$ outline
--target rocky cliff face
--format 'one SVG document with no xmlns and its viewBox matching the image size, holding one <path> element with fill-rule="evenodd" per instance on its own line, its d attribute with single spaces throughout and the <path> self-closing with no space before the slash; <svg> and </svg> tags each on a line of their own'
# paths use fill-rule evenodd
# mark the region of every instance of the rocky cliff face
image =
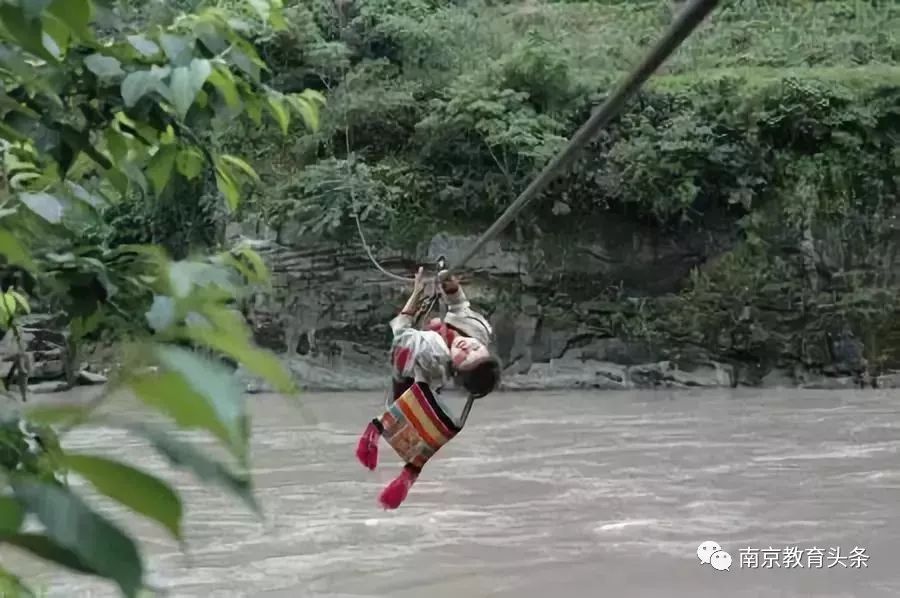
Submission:
<svg viewBox="0 0 900 598">
<path fill-rule="evenodd" d="M 19 341 L 11 331 L 5 331 L 0 338 L 0 388 L 19 394 L 21 382 L 27 383 L 28 393 L 37 394 L 67 390 L 77 384 L 99 384 L 106 381 L 105 376 L 82 368 L 71 344 L 64 317 L 45 314 L 33 314 L 18 319 L 20 337 Z"/>
<path fill-rule="evenodd" d="M 882 375 L 876 380 L 866 380 L 862 344 L 850 335 L 829 336 L 828 347 L 820 347 L 801 334 L 797 337 L 804 354 L 774 357 L 769 363 L 734 358 L 733 346 L 742 329 L 738 322 L 710 348 L 679 340 L 675 330 L 666 341 L 644 333 L 652 328 L 658 333 L 661 324 L 652 311 L 643 312 L 644 299 L 662 300 L 679 290 L 695 267 L 706 268 L 735 243 L 727 228 L 705 223 L 702 231 L 665 236 L 660 231 L 607 215 L 601 223 L 581 223 L 580 232 L 545 234 L 529 230 L 527 242 L 508 239 L 489 243 L 462 273 L 466 291 L 473 304 L 490 317 L 496 332 L 497 350 L 505 366 L 503 387 L 510 390 L 571 389 L 620 389 L 665 387 L 792 386 L 846 388 L 871 382 L 884 387 L 900 385 L 900 375 Z M 342 243 L 305 238 L 285 226 L 279 232 L 254 222 L 229 225 L 228 242 L 249 241 L 268 263 L 273 275 L 271 288 L 258 292 L 244 309 L 259 344 L 279 353 L 305 389 L 386 391 L 390 335 L 388 323 L 408 296 L 409 285 L 387 278 L 372 265 L 357 237 Z M 103 376 L 82 369 L 67 340 L 64 323 L 50 316 L 32 316 L 23 321 L 23 338 L 31 393 L 64 390 L 75 384 L 103 383 Z M 418 264 L 431 264 L 444 255 L 451 263 L 475 240 L 475 236 L 441 234 L 409 251 L 386 249 L 375 252 L 379 262 L 392 273 L 411 274 Z M 11 369 L 18 347 L 9 333 L 0 344 L 0 375 L 12 387 Z M 86 356 L 93 366 L 109 365 L 102 357 Z M 258 382 L 248 378 L 248 389 L 265 390 Z M 822 354 L 811 368 L 809 353 Z"/>
<path fill-rule="evenodd" d="M 662 238 L 657 232 L 624 220 L 606 219 L 590 234 L 541 236 L 531 242 L 494 241 L 472 260 L 462 277 L 471 303 L 488 314 L 496 330 L 497 348 L 505 366 L 504 387 L 508 389 L 555 389 L 574 388 L 623 389 L 639 387 L 735 386 L 745 384 L 828 386 L 853 386 L 859 382 L 855 371 L 830 380 L 773 368 L 744 381 L 734 363 L 721 363 L 701 352 L 686 359 L 673 360 L 668 352 L 640 340 L 640 332 L 612 325 L 623 306 L 640 309 L 640 297 L 675 292 L 691 270 L 729 246 L 732 241 L 725 233 Z M 256 296 L 246 312 L 260 344 L 281 353 L 305 388 L 372 390 L 387 388 L 388 323 L 405 300 L 409 286 L 387 278 L 370 263 L 358 239 L 346 243 L 322 242 L 250 222 L 229 226 L 229 240 L 249 239 L 268 263 L 273 273 L 272 288 Z M 452 262 L 475 237 L 437 235 L 413 252 L 386 249 L 375 252 L 378 260 L 390 272 L 410 274 L 418 263 L 433 263 L 440 255 Z"/>
</svg>

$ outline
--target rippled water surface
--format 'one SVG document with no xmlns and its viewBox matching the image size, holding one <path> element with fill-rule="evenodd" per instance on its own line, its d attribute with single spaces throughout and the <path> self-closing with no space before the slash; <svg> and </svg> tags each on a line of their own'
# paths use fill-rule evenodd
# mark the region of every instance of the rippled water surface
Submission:
<svg viewBox="0 0 900 598">
<path fill-rule="evenodd" d="M 384 443 L 377 472 L 365 471 L 352 457 L 358 433 L 377 412 L 382 397 L 371 394 L 305 394 L 304 401 L 316 422 L 275 396 L 254 396 L 254 458 L 257 492 L 267 517 L 262 523 L 228 497 L 166 467 L 143 443 L 112 430 L 76 432 L 65 440 L 69 448 L 113 451 L 180 484 L 187 502 L 188 555 L 154 526 L 117 510 L 110 513 L 144 538 L 153 583 L 177 597 L 275 596 L 394 597 L 399 598 L 659 596 L 663 597 L 900 596 L 900 461 L 900 393 L 767 391 L 715 393 L 611 392 L 503 394 L 479 402 L 465 431 L 430 462 L 403 508 L 391 513 L 379 509 L 376 494 L 399 471 L 399 462 Z M 825 557 L 823 568 L 797 568 L 740 566 L 740 548 L 783 549 L 790 546 L 848 554 L 857 547 L 866 551 L 868 567 Z M 112 587 L 92 579 L 39 569 L 37 578 L 53 597 L 115 597 Z M 703 540 L 714 540 L 733 556 L 731 571 L 718 572 L 699 562 L 695 549 Z"/>
</svg>

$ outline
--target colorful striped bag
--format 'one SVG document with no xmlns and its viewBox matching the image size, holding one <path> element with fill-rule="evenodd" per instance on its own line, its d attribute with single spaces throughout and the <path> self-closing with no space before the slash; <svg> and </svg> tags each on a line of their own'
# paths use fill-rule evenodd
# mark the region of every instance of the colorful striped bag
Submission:
<svg viewBox="0 0 900 598">
<path fill-rule="evenodd" d="M 443 446 L 462 430 L 440 406 L 427 385 L 415 383 L 390 405 L 382 416 L 373 422 L 379 430 L 384 438 L 407 464 L 419 469 Z"/>
</svg>

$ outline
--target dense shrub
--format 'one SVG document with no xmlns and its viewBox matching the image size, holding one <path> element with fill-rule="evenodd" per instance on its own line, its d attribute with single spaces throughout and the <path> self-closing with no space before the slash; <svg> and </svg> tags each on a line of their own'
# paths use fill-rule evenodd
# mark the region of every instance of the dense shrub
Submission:
<svg viewBox="0 0 900 598">
<path fill-rule="evenodd" d="M 841 0 L 801 3 L 730 0 L 688 40 L 628 107 L 585 151 L 574 166 L 518 219 L 526 229 L 551 234 L 585 229 L 592 220 L 614 211 L 656 227 L 662 236 L 689 227 L 701 235 L 708 214 L 726 221 L 741 242 L 684 282 L 681 296 L 644 304 L 638 315 L 626 309 L 598 328 L 642 336 L 677 349 L 677 338 L 735 357 L 800 355 L 795 345 L 845 325 L 874 339 L 893 309 L 894 278 L 890 265 L 900 139 L 900 4 Z M 370 241 L 377 245 L 415 242 L 439 230 L 480 232 L 505 209 L 672 20 L 674 3 L 662 0 L 540 3 L 418 0 L 292 0 L 284 10 L 296 20 L 276 36 L 261 28 L 256 40 L 273 71 L 270 84 L 286 91 L 309 85 L 326 91 L 330 101 L 318 135 L 275 146 L 271 127 L 235 128 L 230 142 L 256 157 L 255 165 L 267 183 L 244 208 L 263 214 L 276 227 L 285 222 L 320 236 L 344 239 L 356 236 L 353 214 L 360 214 Z M 791 318 L 773 316 L 779 310 L 791 311 Z M 617 286 L 618 281 L 599 281 L 600 287 Z"/>
</svg>

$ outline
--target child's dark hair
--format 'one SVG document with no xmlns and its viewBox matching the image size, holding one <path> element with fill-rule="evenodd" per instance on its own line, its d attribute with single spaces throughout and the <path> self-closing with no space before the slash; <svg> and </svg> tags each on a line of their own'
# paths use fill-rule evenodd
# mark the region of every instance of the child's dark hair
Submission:
<svg viewBox="0 0 900 598">
<path fill-rule="evenodd" d="M 479 364 L 469 371 L 462 372 L 460 376 L 462 385 L 473 397 L 480 398 L 485 396 L 495 390 L 499 385 L 501 373 L 501 369 L 499 361 L 496 358 L 492 357 Z"/>
</svg>

